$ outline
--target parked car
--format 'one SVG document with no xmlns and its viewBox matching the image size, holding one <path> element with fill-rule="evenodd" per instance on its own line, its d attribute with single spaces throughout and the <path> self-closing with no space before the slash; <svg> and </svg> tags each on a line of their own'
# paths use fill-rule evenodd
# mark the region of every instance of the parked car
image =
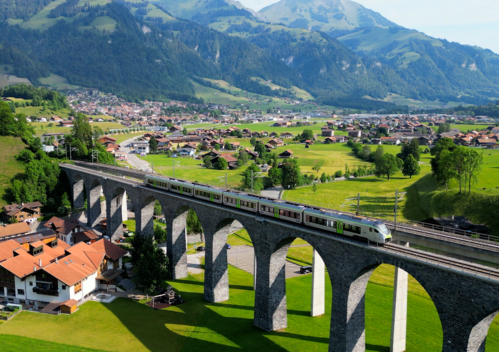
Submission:
<svg viewBox="0 0 499 352">
<path fill-rule="evenodd" d="M 226 246 L 227 249 L 231 249 L 231 245 L 227 243 Z"/>
<path fill-rule="evenodd" d="M 313 271 L 313 267 L 311 266 L 301 266 L 300 270 L 300 274 L 307 274 L 312 272 Z"/>
<path fill-rule="evenodd" d="M 195 249 L 199 252 L 204 251 L 205 251 L 205 247 L 204 246 L 200 246 Z"/>
</svg>

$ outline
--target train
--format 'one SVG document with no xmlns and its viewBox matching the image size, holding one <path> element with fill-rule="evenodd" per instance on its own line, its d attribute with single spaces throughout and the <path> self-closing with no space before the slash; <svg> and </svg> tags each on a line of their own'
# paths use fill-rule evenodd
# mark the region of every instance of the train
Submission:
<svg viewBox="0 0 499 352">
<path fill-rule="evenodd" d="M 144 181 L 146 186 L 184 195 L 210 202 L 266 216 L 280 219 L 286 221 L 320 229 L 329 232 L 354 238 L 358 240 L 374 242 L 383 245 L 392 239 L 391 232 L 383 222 L 376 219 L 348 214 L 332 210 L 303 205 L 286 201 L 262 197 L 258 195 L 232 190 L 226 190 L 211 186 L 178 179 L 151 175 L 146 175 Z"/>
</svg>

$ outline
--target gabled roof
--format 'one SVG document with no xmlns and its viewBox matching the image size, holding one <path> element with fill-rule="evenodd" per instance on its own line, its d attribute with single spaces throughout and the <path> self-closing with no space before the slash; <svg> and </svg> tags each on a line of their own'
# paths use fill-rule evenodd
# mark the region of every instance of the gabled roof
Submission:
<svg viewBox="0 0 499 352">
<path fill-rule="evenodd" d="M 9 236 L 27 233 L 31 231 L 31 229 L 27 223 L 25 222 L 21 222 L 19 223 L 0 226 L 0 238 L 4 237 Z"/>
<path fill-rule="evenodd" d="M 106 253 L 106 256 L 113 260 L 117 260 L 125 255 L 127 252 L 118 246 L 107 240 L 103 239 L 101 239 L 101 240 L 94 243 L 89 246 L 93 248 L 97 251 L 102 251 Z"/>
</svg>

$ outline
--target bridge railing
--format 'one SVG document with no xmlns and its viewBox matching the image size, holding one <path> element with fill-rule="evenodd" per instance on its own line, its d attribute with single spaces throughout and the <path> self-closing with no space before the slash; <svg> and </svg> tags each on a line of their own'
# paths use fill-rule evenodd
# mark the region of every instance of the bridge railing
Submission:
<svg viewBox="0 0 499 352">
<path fill-rule="evenodd" d="M 369 247 L 386 252 L 386 251 L 394 253 L 408 259 L 414 259 L 446 268 L 459 271 L 468 274 L 496 281 L 499 281 L 499 264 L 481 261 L 470 258 L 452 254 L 421 245 L 411 245 L 409 248 L 417 251 L 406 251 L 407 247 L 401 246 L 392 246 L 388 248 L 376 242 L 371 242 L 368 240 Z M 396 247 L 401 247 L 399 252 Z"/>
<path fill-rule="evenodd" d="M 410 227 L 418 228 L 420 233 L 426 229 L 441 232 L 452 235 L 456 237 L 464 238 L 468 238 L 474 240 L 473 243 L 479 243 L 481 240 L 493 243 L 499 245 L 499 237 L 497 236 L 464 230 L 462 229 L 437 225 L 415 221 L 407 220 L 402 221 L 404 222 L 397 222 L 397 227 L 402 227 L 404 230 Z M 395 224 L 392 222 L 387 222 L 388 225 L 393 228 Z M 426 231 L 424 235 L 429 235 L 431 232 Z"/>
</svg>

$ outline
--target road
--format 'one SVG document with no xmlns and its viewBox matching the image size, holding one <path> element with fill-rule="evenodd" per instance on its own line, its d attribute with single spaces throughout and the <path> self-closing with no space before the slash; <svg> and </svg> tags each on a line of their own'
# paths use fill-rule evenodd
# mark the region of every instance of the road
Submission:
<svg viewBox="0 0 499 352">
<path fill-rule="evenodd" d="M 152 172 L 152 170 L 148 162 L 145 161 L 137 157 L 135 153 L 131 153 L 131 149 L 126 146 L 136 139 L 140 137 L 141 136 L 137 136 L 132 138 L 131 138 L 119 144 L 123 147 L 120 149 L 126 152 L 128 160 L 127 160 L 130 165 L 134 168 L 145 172 Z"/>
</svg>

